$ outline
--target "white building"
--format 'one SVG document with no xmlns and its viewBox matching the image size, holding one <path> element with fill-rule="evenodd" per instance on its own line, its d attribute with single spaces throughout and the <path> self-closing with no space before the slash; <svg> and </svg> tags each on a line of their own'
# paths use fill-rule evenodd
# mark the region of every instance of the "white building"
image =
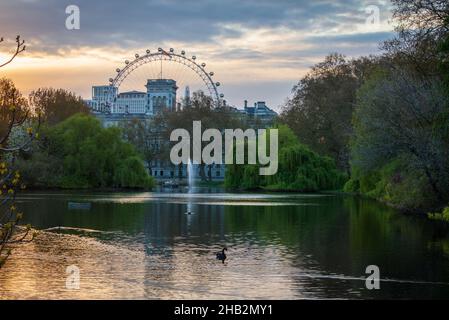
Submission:
<svg viewBox="0 0 449 320">
<path fill-rule="evenodd" d="M 112 109 L 112 113 L 143 114 L 147 113 L 148 106 L 147 105 L 146 93 L 137 91 L 128 91 L 130 92 L 125 92 L 118 94 L 116 101 Z"/>
<path fill-rule="evenodd" d="M 92 99 L 86 101 L 94 112 L 103 112 L 106 103 L 112 104 L 112 108 L 111 113 L 116 114 L 142 114 L 153 115 L 159 111 L 161 111 L 165 108 L 173 111 L 176 106 L 176 92 L 177 90 L 176 81 L 169 79 L 149 79 L 146 84 L 147 92 L 133 91 L 118 93 L 117 87 L 105 86 L 92 86 Z"/>
</svg>

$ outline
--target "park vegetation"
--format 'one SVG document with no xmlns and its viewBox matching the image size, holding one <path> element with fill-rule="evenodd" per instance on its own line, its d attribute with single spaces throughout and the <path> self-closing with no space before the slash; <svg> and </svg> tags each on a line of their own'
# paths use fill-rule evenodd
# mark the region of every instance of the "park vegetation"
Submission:
<svg viewBox="0 0 449 320">
<path fill-rule="evenodd" d="M 278 131 L 279 146 L 278 161 L 279 165 L 278 172 L 274 175 L 263 176 L 259 174 L 259 165 L 228 165 L 226 173 L 225 186 L 234 189 L 261 189 L 273 191 L 289 191 L 312 192 L 324 190 L 332 190 L 341 189 L 347 178 L 341 171 L 337 169 L 335 162 L 331 157 L 319 155 L 308 147 L 300 143 L 291 129 L 285 125 L 280 125 L 276 128 Z M 270 141 L 267 141 L 267 147 Z"/>
<path fill-rule="evenodd" d="M 34 187 L 45 188 L 150 188 L 154 186 L 154 180 L 147 173 L 142 159 L 133 146 L 122 139 L 120 129 L 116 127 L 104 128 L 95 117 L 78 113 L 55 125 L 42 127 L 40 140 L 33 145 L 33 149 L 23 153 L 21 158 L 17 161 L 17 166 L 23 173 L 26 183 Z"/>
<path fill-rule="evenodd" d="M 132 144 L 125 141 L 119 128 L 104 128 L 96 118 L 90 114 L 89 109 L 81 97 L 62 89 L 42 88 L 30 93 L 29 99 L 25 99 L 15 88 L 11 80 L 5 79 L 0 79 L 0 91 L 3 96 L 4 104 L 13 103 L 23 106 L 26 113 L 39 113 L 39 118 L 33 117 L 15 117 L 21 121 L 18 125 L 7 126 L 8 121 L 3 121 L 4 126 L 0 128 L 4 131 L 9 129 L 8 142 L 23 146 L 16 150 L 13 162 L 10 153 L 7 159 L 10 166 L 20 173 L 21 181 L 30 188 L 68 188 L 73 189 L 96 188 L 152 188 L 155 184 L 154 179 L 148 175 L 142 157 Z M 39 132 L 34 135 L 35 139 L 27 143 L 29 135 L 36 131 L 39 126 Z M 10 102 L 6 102 L 7 97 L 11 97 Z"/>
<path fill-rule="evenodd" d="M 289 125 L 300 141 L 319 154 L 331 156 L 341 170 L 349 173 L 350 177 L 343 190 L 372 197 L 407 211 L 426 212 L 442 212 L 428 215 L 441 220 L 448 219 L 448 208 L 442 209 L 449 204 L 449 2 L 440 0 L 413 1 L 409 0 L 393 0 L 394 16 L 397 26 L 397 34 L 395 38 L 382 44 L 383 51 L 382 55 L 348 59 L 338 54 L 331 54 L 315 66 L 293 89 L 293 96 L 285 106 L 281 115 L 281 122 Z"/>
</svg>

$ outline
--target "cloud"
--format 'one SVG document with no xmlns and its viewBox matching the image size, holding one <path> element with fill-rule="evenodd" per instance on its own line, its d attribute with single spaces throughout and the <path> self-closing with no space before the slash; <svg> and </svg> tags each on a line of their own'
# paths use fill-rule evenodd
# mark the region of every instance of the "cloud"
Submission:
<svg viewBox="0 0 449 320">
<path fill-rule="evenodd" d="M 65 25 L 66 14 L 64 9 L 75 1 L 58 0 L 32 1 L 19 0 L 0 4 L 0 30 L 7 35 L 21 34 L 31 42 L 35 50 L 58 54 L 59 51 L 81 46 L 86 47 L 111 46 L 132 48 L 145 43 L 172 42 L 216 43 L 216 39 L 231 39 L 241 37 L 241 30 L 228 27 L 234 24 L 246 29 L 275 29 L 281 27 L 306 33 L 315 32 L 324 32 L 332 30 L 354 29 L 354 24 L 363 23 L 366 14 L 362 11 L 363 1 L 348 0 L 344 1 L 314 1 L 282 0 L 278 1 L 264 0 L 238 0 L 216 1 L 198 0 L 194 1 L 176 0 L 163 0 L 102 1 L 80 0 L 76 1 L 81 13 L 81 29 L 76 31 L 66 30 Z"/>
<path fill-rule="evenodd" d="M 19 33 L 28 43 L 27 58 L 33 59 L 32 66 L 41 65 L 43 71 L 48 64 L 64 63 L 67 59 L 83 61 L 83 67 L 103 60 L 109 69 L 147 48 L 153 50 L 160 46 L 167 48 L 184 49 L 190 54 L 196 54 L 213 66 L 222 83 L 229 84 L 230 95 L 237 100 L 250 99 L 264 99 L 263 95 L 271 93 L 273 104 L 282 103 L 272 90 L 267 90 L 271 80 L 274 88 L 279 88 L 279 83 L 294 83 L 311 66 L 330 52 L 340 52 L 349 56 L 369 54 L 377 51 L 378 43 L 390 37 L 392 28 L 387 22 L 391 15 L 388 1 L 348 0 L 312 0 L 228 0 L 224 1 L 202 0 L 189 1 L 183 0 L 142 0 L 124 1 L 112 0 L 106 1 L 78 0 L 17 0 L 0 2 L 0 28 L 2 36 L 12 39 Z M 81 30 L 69 30 L 65 28 L 66 13 L 65 8 L 72 4 L 79 5 L 81 16 Z M 366 6 L 379 5 L 381 24 L 374 28 L 366 25 Z M 89 84 L 89 69 L 86 67 L 86 79 L 76 79 Z M 260 82 L 260 97 L 255 97 L 257 82 Z M 248 86 L 241 82 L 241 78 L 248 79 Z M 251 96 L 245 97 L 245 90 Z M 111 75 L 105 74 L 104 80 Z M 89 92 L 88 86 L 84 92 Z"/>
</svg>

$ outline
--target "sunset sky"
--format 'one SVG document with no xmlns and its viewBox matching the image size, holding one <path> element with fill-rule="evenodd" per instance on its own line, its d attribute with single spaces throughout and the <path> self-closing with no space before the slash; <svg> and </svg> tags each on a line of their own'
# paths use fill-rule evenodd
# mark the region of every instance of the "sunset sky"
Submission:
<svg viewBox="0 0 449 320">
<path fill-rule="evenodd" d="M 58 87 L 70 90 L 86 98 L 90 98 L 91 85 L 107 84 L 110 77 L 115 75 L 115 68 L 122 67 L 124 59 L 132 59 L 135 53 L 144 53 L 146 49 L 168 48 L 172 47 L 179 51 L 183 49 L 190 55 L 195 55 L 202 61 L 207 62 L 207 71 L 215 71 L 215 80 L 222 82 L 221 90 L 225 95 L 228 103 L 241 107 L 245 98 L 251 102 L 263 100 L 277 111 L 290 93 L 292 86 L 306 73 L 308 68 L 332 51 L 351 56 L 379 53 L 379 42 L 393 37 L 393 26 L 389 22 L 391 15 L 389 1 L 334 0 L 313 1 L 287 0 L 281 1 L 252 0 L 194 1 L 168 0 L 99 1 L 85 0 L 0 0 L 0 35 L 6 39 L 0 46 L 0 63 L 7 59 L 14 45 L 14 38 L 19 33 L 27 43 L 27 49 L 11 64 L 0 70 L 0 77 L 11 77 L 24 95 L 39 87 Z M 65 26 L 66 17 L 65 8 L 72 3 L 80 8 L 80 30 L 68 30 Z M 379 7 L 380 24 L 367 24 L 366 19 L 371 15 L 365 11 L 370 4 Z"/>
</svg>

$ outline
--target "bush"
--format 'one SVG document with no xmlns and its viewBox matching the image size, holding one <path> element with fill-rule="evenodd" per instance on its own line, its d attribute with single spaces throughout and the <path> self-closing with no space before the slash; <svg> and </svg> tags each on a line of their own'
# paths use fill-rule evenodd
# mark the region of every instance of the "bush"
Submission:
<svg viewBox="0 0 449 320">
<path fill-rule="evenodd" d="M 432 191 L 427 179 L 423 171 L 410 166 L 407 160 L 406 156 L 400 156 L 381 167 L 379 170 L 373 170 L 367 173 L 362 174 L 360 170 L 355 170 L 351 179 L 345 186 L 344 191 L 349 192 L 357 192 L 390 204 L 398 208 L 413 211 L 421 211 L 435 203 L 435 195 Z"/>
<path fill-rule="evenodd" d="M 430 219 L 443 221 L 445 222 L 449 222 L 449 206 L 442 211 L 442 213 L 428 213 L 428 216 Z"/>
</svg>

